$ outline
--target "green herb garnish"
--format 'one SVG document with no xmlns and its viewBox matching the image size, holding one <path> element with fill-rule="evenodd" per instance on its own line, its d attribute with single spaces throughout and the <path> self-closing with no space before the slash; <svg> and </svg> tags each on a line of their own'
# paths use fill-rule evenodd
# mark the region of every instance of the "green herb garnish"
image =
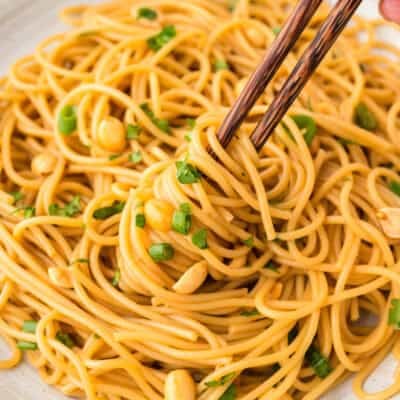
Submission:
<svg viewBox="0 0 400 400">
<path fill-rule="evenodd" d="M 119 154 L 114 154 L 109 156 L 109 160 L 112 161 L 122 156 L 124 154 L 122 153 L 117 153 Z"/>
<path fill-rule="evenodd" d="M 65 207 L 61 207 L 57 204 L 51 204 L 49 207 L 48 212 L 49 210 L 49 215 L 54 216 L 73 217 L 80 212 L 81 208 L 80 201 L 80 197 L 78 196 L 74 196 L 72 200 L 67 205 L 66 203 Z"/>
<path fill-rule="evenodd" d="M 377 121 L 374 115 L 367 107 L 364 103 L 359 103 L 355 109 L 355 117 L 354 115 L 355 122 L 358 126 L 366 130 L 370 131 L 374 131 L 377 127 L 378 126 Z"/>
<path fill-rule="evenodd" d="M 66 105 L 60 110 L 58 118 L 58 129 L 62 134 L 67 136 L 72 134 L 77 128 L 77 119 L 76 110 L 74 106 L 70 105 Z"/>
<path fill-rule="evenodd" d="M 122 212 L 125 205 L 125 202 L 118 201 L 114 201 L 112 205 L 107 207 L 100 208 L 94 211 L 93 216 L 95 219 L 100 220 L 104 220 L 112 216 Z"/>
<path fill-rule="evenodd" d="M 240 312 L 240 315 L 243 316 L 249 317 L 254 316 L 260 315 L 260 312 L 256 309 L 252 309 L 254 310 L 245 310 Z"/>
<path fill-rule="evenodd" d="M 243 240 L 243 242 L 247 247 L 252 248 L 254 245 L 254 240 L 253 236 L 251 236 L 247 239 Z"/>
<path fill-rule="evenodd" d="M 177 178 L 180 183 L 185 184 L 190 184 L 195 183 L 199 181 L 201 177 L 201 174 L 197 168 L 191 164 L 185 161 L 178 161 L 176 162 L 177 172 Z"/>
<path fill-rule="evenodd" d="M 141 162 L 143 158 L 141 151 L 137 151 L 132 153 L 129 155 L 129 161 L 136 164 Z"/>
<path fill-rule="evenodd" d="M 26 333 L 36 333 L 36 329 L 37 329 L 38 322 L 33 320 L 27 320 L 23 322 L 22 331 Z"/>
<path fill-rule="evenodd" d="M 391 191 L 398 196 L 400 196 L 400 183 L 396 181 L 391 181 L 388 186 Z"/>
<path fill-rule="evenodd" d="M 152 50 L 157 51 L 159 50 L 176 36 L 176 28 L 172 25 L 168 25 L 170 26 L 165 26 L 157 35 L 150 37 L 147 41 L 148 45 Z"/>
<path fill-rule="evenodd" d="M 228 388 L 220 398 L 219 400 L 235 400 L 237 395 L 236 385 L 235 384 L 231 384 Z"/>
<path fill-rule="evenodd" d="M 193 130 L 195 128 L 196 124 L 196 120 L 192 118 L 187 118 L 186 121 L 186 123 L 191 130 Z"/>
<path fill-rule="evenodd" d="M 25 196 L 22 192 L 18 191 L 8 193 L 13 197 L 13 204 L 15 204 L 19 201 L 23 200 Z"/>
<path fill-rule="evenodd" d="M 168 121 L 164 119 L 160 119 L 156 117 L 153 111 L 152 111 L 147 103 L 144 103 L 140 105 L 140 107 L 144 113 L 148 116 L 153 123 L 155 125 L 161 130 L 169 134 L 170 132 L 170 128 L 169 123 Z"/>
<path fill-rule="evenodd" d="M 136 214 L 135 221 L 135 223 L 136 227 L 143 228 L 144 228 L 146 222 L 145 215 L 143 214 Z"/>
<path fill-rule="evenodd" d="M 304 139 L 307 144 L 307 145 L 311 145 L 311 143 L 317 131 L 317 127 L 315 122 L 314 119 L 306 115 L 295 115 L 291 117 L 295 122 L 299 129 L 305 129 L 304 138 Z"/>
<path fill-rule="evenodd" d="M 205 249 L 208 248 L 207 237 L 207 230 L 205 229 L 201 229 L 199 230 L 193 234 L 192 239 L 192 243 L 196 246 L 201 249 Z"/>
<path fill-rule="evenodd" d="M 186 235 L 188 234 L 190 230 L 192 225 L 192 221 L 190 205 L 187 203 L 183 203 L 178 210 L 174 212 L 172 220 L 172 229 L 177 232 Z"/>
<path fill-rule="evenodd" d="M 272 31 L 275 36 L 279 36 L 277 35 L 281 32 L 282 28 L 278 26 L 274 27 L 273 26 Z"/>
<path fill-rule="evenodd" d="M 73 348 L 75 346 L 75 342 L 71 335 L 67 333 L 59 331 L 57 333 L 55 338 L 61 343 L 65 345 L 65 346 L 69 348 Z"/>
<path fill-rule="evenodd" d="M 215 71 L 228 70 L 230 69 L 229 64 L 224 60 L 216 60 L 214 63 L 214 69 Z"/>
<path fill-rule="evenodd" d="M 400 299 L 392 299 L 391 302 L 391 307 L 389 310 L 389 316 L 388 323 L 389 325 L 393 325 L 394 329 L 399 330 L 400 328 Z"/>
<path fill-rule="evenodd" d="M 230 381 L 235 377 L 235 373 L 233 372 L 231 373 L 223 376 L 218 380 L 216 380 L 205 382 L 205 385 L 208 387 L 215 387 L 222 386 L 229 382 Z"/>
<path fill-rule="evenodd" d="M 28 206 L 23 208 L 24 212 L 24 218 L 26 219 L 30 218 L 35 217 L 36 213 L 36 208 L 31 206 Z"/>
<path fill-rule="evenodd" d="M 126 130 L 126 135 L 127 139 L 132 140 L 137 140 L 141 132 L 141 127 L 137 125 L 128 124 Z"/>
<path fill-rule="evenodd" d="M 149 253 L 152 259 L 156 262 L 168 261 L 169 260 L 173 258 L 174 254 L 174 250 L 172 246 L 168 243 L 155 243 L 157 244 L 152 244 L 149 249 Z"/>
<path fill-rule="evenodd" d="M 157 12 L 154 10 L 150 8 L 144 7 L 140 8 L 139 8 L 137 12 L 137 19 L 141 19 L 142 18 L 150 20 L 155 20 L 157 17 Z"/>
<path fill-rule="evenodd" d="M 120 281 L 121 275 L 121 274 L 120 270 L 116 270 L 113 277 L 112 282 L 111 281 L 112 286 L 117 287 L 118 287 Z"/>
<path fill-rule="evenodd" d="M 343 146 L 348 145 L 357 144 L 353 141 L 348 139 L 343 138 L 339 137 L 341 138 L 338 138 L 339 144 L 340 142 Z"/>
<path fill-rule="evenodd" d="M 17 344 L 17 348 L 23 351 L 33 351 L 38 349 L 38 347 L 37 343 L 24 341 L 18 341 Z"/>
<path fill-rule="evenodd" d="M 306 353 L 306 358 L 311 367 L 313 368 L 315 373 L 318 377 L 323 378 L 327 377 L 332 371 L 332 367 L 330 366 L 329 361 L 325 356 L 321 354 L 319 350 L 312 345 Z"/>
</svg>

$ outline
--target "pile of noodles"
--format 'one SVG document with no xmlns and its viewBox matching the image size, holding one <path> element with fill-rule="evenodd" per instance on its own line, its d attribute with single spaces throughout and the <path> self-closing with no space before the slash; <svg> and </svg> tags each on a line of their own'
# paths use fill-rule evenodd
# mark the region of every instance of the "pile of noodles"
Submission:
<svg viewBox="0 0 400 400">
<path fill-rule="evenodd" d="M 355 17 L 266 145 L 257 154 L 248 137 L 330 9 L 323 5 L 227 149 L 220 147 L 215 135 L 220 123 L 296 1 L 292 0 L 240 0 L 234 3 L 220 0 L 122 0 L 103 5 L 73 7 L 64 11 L 62 17 L 73 29 L 43 41 L 32 55 L 17 61 L 0 83 L 1 184 L 0 191 L 0 332 L 11 348 L 11 357 L 0 362 L 0 368 L 11 368 L 19 363 L 24 353 L 17 346 L 22 341 L 36 344 L 37 349 L 25 354 L 47 384 L 56 386 L 67 395 L 94 400 L 163 400 L 165 376 L 174 369 L 186 369 L 196 382 L 198 400 L 314 400 L 355 372 L 353 390 L 360 399 L 387 399 L 400 392 L 399 375 L 387 389 L 370 395 L 363 389 L 364 381 L 389 352 L 400 358 L 399 333 L 387 322 L 392 300 L 400 297 L 400 245 L 382 234 L 375 214 L 380 207 L 400 207 L 400 197 L 389 188 L 400 172 L 400 77 L 399 50 L 377 39 L 376 30 L 382 24 Z M 135 226 L 136 210 L 151 198 L 166 200 L 177 210 L 182 203 L 190 204 L 193 230 L 187 235 Z M 122 154 L 113 155 L 96 144 L 96 133 L 102 120 L 110 115 L 141 128 L 140 137 L 128 141 Z M 193 294 L 179 294 L 172 288 L 186 270 L 199 261 L 207 264 L 208 278 Z M 66 104 L 76 107 L 78 130 L 67 138 L 58 132 L 57 115 Z M 40 153 L 52 154 L 57 161 L 51 174 L 39 175 L 32 171 L 31 160 Z M 377 128 L 370 132 L 354 123 L 354 109 L 362 102 L 376 120 Z M 202 175 L 194 184 L 182 184 L 177 178 L 176 160 L 191 164 Z M 172 24 L 178 33 L 157 52 L 149 48 L 147 39 Z M 168 243 L 174 248 L 174 258 L 156 263 L 148 253 L 149 243 Z M 325 378 L 318 376 L 306 356 L 312 345 L 332 368 Z M 311 116 L 318 131 L 309 145 L 291 115 Z M 50 205 L 63 207 L 79 196 L 79 212 L 72 216 L 49 215 Z M 125 204 L 123 211 L 102 220 L 92 218 L 96 210 L 116 203 Z M 208 248 L 202 249 L 193 244 L 192 235 L 200 229 L 207 229 Z M 146 102 L 156 117 L 168 120 L 170 132 L 163 131 L 142 109 Z M 154 20 L 136 18 L 139 7 L 152 8 L 158 15 Z M 22 324 L 38 320 L 35 332 L 25 332 Z M 128 157 L 133 152 L 141 153 L 141 161 L 133 164 Z M 61 333 L 73 339 L 73 345 L 59 338 Z M 49 276 L 56 270 L 60 285 Z M 223 60 L 226 68 L 216 68 L 216 62 Z"/>
</svg>

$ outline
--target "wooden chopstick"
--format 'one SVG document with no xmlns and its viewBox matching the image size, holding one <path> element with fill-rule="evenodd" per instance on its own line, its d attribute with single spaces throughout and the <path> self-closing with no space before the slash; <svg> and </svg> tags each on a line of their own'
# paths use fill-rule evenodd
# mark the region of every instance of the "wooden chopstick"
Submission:
<svg viewBox="0 0 400 400">
<path fill-rule="evenodd" d="M 297 5 L 286 22 L 276 39 L 247 83 L 219 129 L 217 136 L 222 146 L 225 147 L 229 144 L 235 132 L 239 127 L 276 72 L 295 43 L 320 5 L 323 0 L 301 0 Z"/>
<path fill-rule="evenodd" d="M 324 57 L 336 40 L 360 4 L 362 0 L 339 0 L 318 32 L 316 36 L 299 60 L 294 69 L 276 96 L 251 136 L 252 141 L 257 150 L 261 148 L 283 117 Z"/>
<path fill-rule="evenodd" d="M 339 0 L 329 14 L 327 19 L 322 26 L 313 40 L 299 60 L 294 69 L 276 96 L 252 134 L 251 139 L 256 149 L 259 151 L 283 117 L 326 54 L 332 46 L 360 4 L 362 0 Z M 302 0 L 295 9 L 279 35 L 241 93 L 218 131 L 217 136 L 222 146 L 227 147 L 235 133 L 258 98 L 262 93 L 269 82 L 317 9 L 321 2 L 320 0 Z"/>
</svg>

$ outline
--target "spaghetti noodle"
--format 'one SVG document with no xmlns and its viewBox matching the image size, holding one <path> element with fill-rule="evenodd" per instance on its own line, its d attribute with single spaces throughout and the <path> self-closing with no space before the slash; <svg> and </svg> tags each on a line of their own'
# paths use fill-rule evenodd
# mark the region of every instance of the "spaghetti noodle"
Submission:
<svg viewBox="0 0 400 400">
<path fill-rule="evenodd" d="M 382 23 L 356 18 L 337 43 L 267 144 L 257 154 L 248 137 L 303 49 L 328 14 L 328 6 L 323 5 L 227 150 L 216 141 L 216 129 L 283 22 L 294 0 L 241 0 L 228 3 L 222 0 L 137 0 L 68 8 L 61 15 L 74 29 L 45 40 L 32 55 L 17 61 L 0 84 L 1 129 L 0 254 L 1 259 L 0 332 L 13 351 L 9 359 L 0 361 L 0 368 L 11 368 L 20 362 L 23 350 L 46 383 L 57 386 L 64 394 L 92 400 L 163 399 L 166 379 L 170 371 L 185 370 L 195 383 L 197 400 L 316 399 L 354 372 L 354 390 L 359 399 L 387 399 L 400 392 L 400 380 L 379 393 L 369 394 L 363 388 L 366 378 L 389 352 L 400 358 L 400 344 L 396 327 L 400 326 L 400 248 L 397 241 L 387 238 L 379 227 L 376 211 L 384 207 L 400 207 L 399 156 L 400 71 L 397 48 L 378 40 L 375 33 Z M 210 156 L 209 147 L 219 160 Z"/>
</svg>

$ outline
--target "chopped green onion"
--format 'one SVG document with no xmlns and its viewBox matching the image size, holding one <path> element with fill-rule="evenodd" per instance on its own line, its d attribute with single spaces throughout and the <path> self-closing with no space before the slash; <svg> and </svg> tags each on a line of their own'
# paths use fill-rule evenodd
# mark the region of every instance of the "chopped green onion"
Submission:
<svg viewBox="0 0 400 400">
<path fill-rule="evenodd" d="M 25 196 L 22 192 L 18 191 L 14 191 L 9 193 L 13 198 L 14 199 L 13 204 L 15 204 L 19 201 L 23 200 Z"/>
<path fill-rule="evenodd" d="M 152 259 L 156 262 L 168 261 L 169 260 L 173 258 L 174 254 L 174 250 L 172 246 L 168 243 L 155 243 L 157 244 L 152 244 L 149 249 L 149 253 Z"/>
<path fill-rule="evenodd" d="M 196 120 L 192 118 L 187 118 L 186 121 L 186 123 L 191 130 L 193 130 L 194 129 L 196 124 Z"/>
<path fill-rule="evenodd" d="M 318 377 L 323 378 L 327 377 L 332 371 L 332 367 L 330 366 L 329 361 L 325 356 L 320 353 L 320 351 L 311 345 L 306 354 L 306 358 L 311 367 L 313 368 L 315 373 Z"/>
<path fill-rule="evenodd" d="M 214 387 L 223 386 L 234 378 L 235 374 L 234 372 L 231 373 L 223 376 L 218 380 L 214 380 L 206 382 L 205 383 L 206 386 L 209 387 Z"/>
<path fill-rule="evenodd" d="M 122 212 L 125 205 L 125 202 L 118 201 L 114 201 L 112 205 L 107 207 L 100 208 L 94 211 L 93 216 L 95 219 L 100 220 L 104 220 L 112 216 Z"/>
<path fill-rule="evenodd" d="M 201 249 L 205 249 L 208 248 L 207 237 L 207 230 L 205 229 L 201 229 L 199 230 L 193 234 L 192 239 L 192 243 L 196 246 Z"/>
<path fill-rule="evenodd" d="M 144 228 L 146 222 L 145 215 L 143 214 L 137 214 L 135 218 L 135 223 L 136 227 L 143 228 Z"/>
<path fill-rule="evenodd" d="M 18 341 L 17 344 L 17 348 L 24 351 L 33 351 L 38 349 L 37 343 L 24 341 Z"/>
<path fill-rule="evenodd" d="M 357 144 L 351 140 L 343 138 L 339 137 L 341 138 L 338 138 L 339 144 L 340 142 L 343 146 L 348 145 Z"/>
<path fill-rule="evenodd" d="M 140 8 L 139 8 L 137 12 L 137 19 L 138 19 L 142 18 L 150 20 L 155 20 L 157 17 L 157 12 L 154 10 L 150 8 L 144 7 Z"/>
<path fill-rule="evenodd" d="M 55 338 L 61 343 L 65 345 L 65 346 L 69 348 L 73 348 L 75 346 L 75 342 L 71 335 L 67 333 L 59 331 L 57 333 Z"/>
<path fill-rule="evenodd" d="M 49 215 L 54 216 L 73 217 L 80 212 L 81 208 L 80 201 L 80 196 L 74 196 L 73 198 L 65 207 L 61 207 L 57 204 L 53 204 L 49 205 Z"/>
<path fill-rule="evenodd" d="M 109 160 L 112 161 L 122 156 L 124 154 L 122 153 L 117 153 L 119 154 L 114 154 L 109 156 Z"/>
<path fill-rule="evenodd" d="M 117 287 L 118 287 L 120 281 L 121 275 L 121 274 L 120 270 L 116 270 L 113 277 L 112 282 L 111 281 L 112 286 Z"/>
<path fill-rule="evenodd" d="M 166 120 L 157 118 L 154 113 L 150 108 L 147 103 L 144 103 L 140 105 L 140 107 L 144 113 L 148 116 L 153 123 L 155 125 L 161 130 L 168 134 L 170 133 L 170 129 L 169 122 Z"/>
<path fill-rule="evenodd" d="M 196 167 L 191 164 L 186 162 L 187 161 L 178 161 L 176 162 L 177 172 L 177 178 L 180 183 L 185 184 L 190 184 L 198 182 L 201 177 L 201 174 Z"/>
<path fill-rule="evenodd" d="M 28 206 L 24 208 L 24 218 L 26 219 L 30 218 L 35 217 L 36 213 L 36 208 L 31 206 Z"/>
<path fill-rule="evenodd" d="M 89 259 L 84 258 L 80 258 L 78 259 L 77 259 L 71 262 L 71 265 L 77 263 L 85 263 L 89 264 Z"/>
<path fill-rule="evenodd" d="M 231 384 L 219 399 L 220 400 L 235 400 L 237 395 L 236 386 L 235 384 Z"/>
<path fill-rule="evenodd" d="M 128 124 L 126 131 L 126 135 L 127 139 L 132 140 L 138 139 L 139 136 L 141 132 L 141 127 L 137 125 Z"/>
<path fill-rule="evenodd" d="M 311 143 L 317 131 L 317 127 L 315 122 L 314 119 L 306 115 L 295 115 L 291 117 L 295 122 L 299 129 L 305 129 L 304 138 L 304 139 L 307 144 L 307 145 L 311 145 Z"/>
<path fill-rule="evenodd" d="M 248 247 L 252 248 L 254 245 L 254 240 L 253 236 L 251 236 L 247 239 L 243 240 L 243 243 Z"/>
<path fill-rule="evenodd" d="M 150 37 L 147 41 L 148 45 L 152 50 L 157 51 L 159 50 L 176 36 L 176 28 L 172 25 L 168 25 L 170 26 L 165 26 L 157 35 Z"/>
<path fill-rule="evenodd" d="M 136 164 L 141 162 L 143 158 L 142 153 L 139 151 L 138 151 L 131 153 L 129 156 L 129 161 L 130 161 Z"/>
<path fill-rule="evenodd" d="M 183 203 L 177 211 L 173 214 L 172 223 L 172 229 L 177 232 L 186 235 L 188 234 L 191 228 L 192 224 L 192 222 L 190 206 L 188 203 Z"/>
<path fill-rule="evenodd" d="M 60 110 L 58 118 L 58 129 L 62 134 L 67 136 L 73 133 L 77 128 L 77 119 L 76 110 L 74 106 L 70 105 L 66 105 Z"/>
<path fill-rule="evenodd" d="M 229 64 L 224 60 L 216 60 L 214 63 L 214 69 L 215 71 L 228 70 L 230 69 Z"/>
<path fill-rule="evenodd" d="M 188 214 L 191 214 L 191 205 L 188 203 L 182 203 L 179 208 L 182 212 L 184 212 Z"/>
<path fill-rule="evenodd" d="M 277 272 L 278 268 L 277 264 L 271 260 L 269 262 L 264 265 L 264 266 L 265 269 L 269 269 L 273 271 Z"/>
<path fill-rule="evenodd" d="M 391 181 L 390 183 L 389 181 L 389 188 L 392 192 L 398 196 L 400 196 L 400 183 L 395 181 Z"/>
<path fill-rule="evenodd" d="M 254 316 L 260 315 L 260 312 L 256 309 L 252 309 L 254 310 L 245 310 L 240 312 L 240 315 L 243 316 L 249 317 Z"/>
<path fill-rule="evenodd" d="M 189 133 L 190 134 L 186 134 L 184 137 L 184 138 L 187 142 L 191 142 L 192 138 L 191 139 L 191 134 Z"/>
<path fill-rule="evenodd" d="M 33 320 L 27 320 L 23 322 L 22 331 L 26 333 L 35 333 L 36 331 L 38 322 Z"/>
<path fill-rule="evenodd" d="M 392 299 L 391 302 L 391 306 L 392 306 L 389 310 L 389 317 L 388 321 L 389 325 L 394 325 L 394 329 L 399 330 L 400 328 L 400 299 Z"/>
<path fill-rule="evenodd" d="M 366 130 L 370 131 L 374 131 L 377 127 L 377 121 L 374 115 L 373 114 L 367 107 L 364 103 L 359 103 L 355 109 L 355 121 L 358 126 Z"/>
<path fill-rule="evenodd" d="M 277 35 L 281 32 L 282 28 L 278 26 L 274 27 L 273 26 L 272 31 L 275 36 L 279 36 Z"/>
</svg>

